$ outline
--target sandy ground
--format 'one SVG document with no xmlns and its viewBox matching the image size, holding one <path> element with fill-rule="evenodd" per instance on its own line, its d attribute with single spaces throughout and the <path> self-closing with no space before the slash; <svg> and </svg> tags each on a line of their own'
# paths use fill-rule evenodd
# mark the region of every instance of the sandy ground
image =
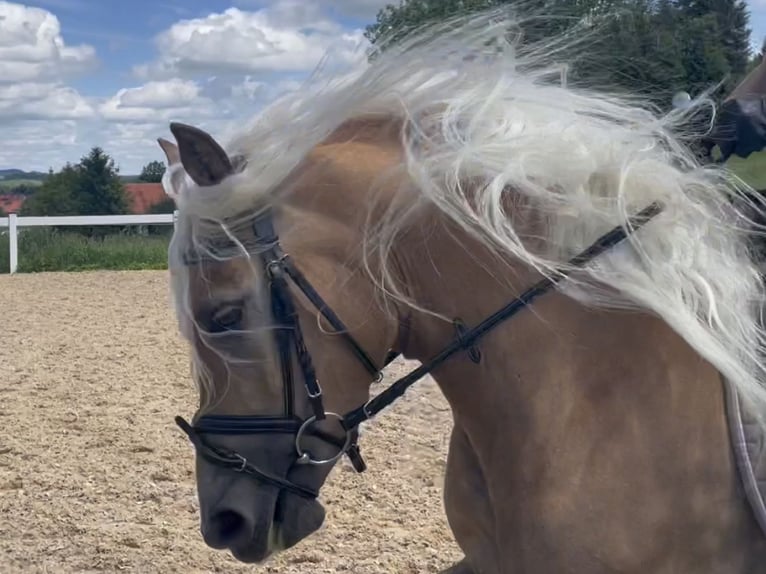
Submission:
<svg viewBox="0 0 766 574">
<path fill-rule="evenodd" d="M 399 404 L 365 427 L 363 449 L 370 469 L 361 476 L 349 471 L 346 464 L 335 469 L 321 495 L 329 513 L 323 529 L 294 549 L 260 567 L 238 564 L 227 553 L 206 548 L 199 534 L 191 446 L 173 422 L 174 415 L 191 416 L 197 393 L 189 379 L 186 348 L 175 332 L 164 272 L 98 272 L 94 273 L 0 276 L 3 325 L 0 331 L 0 573 L 155 572 L 394 573 L 437 572 L 460 557 L 442 510 L 442 478 L 451 419 L 445 403 L 430 380 L 407 395 Z M 393 366 L 392 375 L 408 367 L 400 363 Z"/>
</svg>

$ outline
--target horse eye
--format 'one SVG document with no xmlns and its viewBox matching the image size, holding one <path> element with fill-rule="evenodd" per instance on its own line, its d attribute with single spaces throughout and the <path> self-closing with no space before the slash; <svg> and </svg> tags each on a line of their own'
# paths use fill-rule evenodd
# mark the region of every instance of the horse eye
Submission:
<svg viewBox="0 0 766 574">
<path fill-rule="evenodd" d="M 228 304 L 217 309 L 211 314 L 210 329 L 211 332 L 221 332 L 229 330 L 237 330 L 241 325 L 243 317 L 243 306 Z"/>
</svg>

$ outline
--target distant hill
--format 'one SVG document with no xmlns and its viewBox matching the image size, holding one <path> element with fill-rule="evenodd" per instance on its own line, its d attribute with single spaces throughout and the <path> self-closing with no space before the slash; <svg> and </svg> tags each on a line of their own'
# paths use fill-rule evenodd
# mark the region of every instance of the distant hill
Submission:
<svg viewBox="0 0 766 574">
<path fill-rule="evenodd" d="M 10 169 L 0 169 L 0 184 L 4 187 L 26 183 L 32 185 L 39 184 L 47 177 L 47 173 L 32 171 L 26 171 L 12 168 Z"/>
<path fill-rule="evenodd" d="M 43 172 L 33 171 L 28 171 L 12 168 L 0 169 L 0 193 L 22 185 L 30 187 L 34 187 L 39 185 L 44 181 L 48 174 Z M 120 175 L 120 180 L 124 183 L 134 183 L 138 181 L 139 175 Z"/>
</svg>

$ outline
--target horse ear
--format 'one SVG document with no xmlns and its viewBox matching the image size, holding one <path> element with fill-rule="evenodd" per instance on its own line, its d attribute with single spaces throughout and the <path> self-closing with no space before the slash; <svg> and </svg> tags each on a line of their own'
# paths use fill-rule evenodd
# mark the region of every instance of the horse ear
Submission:
<svg viewBox="0 0 766 574">
<path fill-rule="evenodd" d="M 186 172 L 196 184 L 202 187 L 216 185 L 234 172 L 232 164 L 224 149 L 220 146 L 210 134 L 198 128 L 184 124 L 174 122 L 170 124 L 170 129 L 176 139 L 181 162 Z"/>
<path fill-rule="evenodd" d="M 163 138 L 158 138 L 158 142 L 160 146 L 165 154 L 168 165 L 171 166 L 180 163 L 180 157 L 179 153 L 178 148 L 175 144 Z"/>
</svg>

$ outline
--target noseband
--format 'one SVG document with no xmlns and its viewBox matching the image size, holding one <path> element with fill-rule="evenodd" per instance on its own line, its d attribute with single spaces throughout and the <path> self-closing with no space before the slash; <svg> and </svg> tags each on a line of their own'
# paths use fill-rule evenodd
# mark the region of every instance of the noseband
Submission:
<svg viewBox="0 0 766 574">
<path fill-rule="evenodd" d="M 404 394 L 408 388 L 458 352 L 466 350 L 476 363 L 482 358 L 474 344 L 483 336 L 569 276 L 574 269 L 581 268 L 595 257 L 624 240 L 628 236 L 623 226 L 615 227 L 569 261 L 569 268 L 543 279 L 470 330 L 459 322 L 457 338 L 431 359 L 398 380 L 374 398 L 344 415 L 325 411 L 321 386 L 316 376 L 311 355 L 306 347 L 289 287 L 288 278 L 301 291 L 346 342 L 362 364 L 376 381 L 382 380 L 382 371 L 398 354 L 389 354 L 380 370 L 348 331 L 342 321 L 325 302 L 280 246 L 270 215 L 266 214 L 255 220 L 254 229 L 259 245 L 261 261 L 269 279 L 272 311 L 276 323 L 275 334 L 280 360 L 283 386 L 285 413 L 283 417 L 211 415 L 200 416 L 193 426 L 179 416 L 174 419 L 191 441 L 199 455 L 216 465 L 249 475 L 262 482 L 307 498 L 317 498 L 318 491 L 297 484 L 256 467 L 237 452 L 225 451 L 206 442 L 201 435 L 208 434 L 248 435 L 270 433 L 295 435 L 296 465 L 328 465 L 346 455 L 357 472 L 362 472 L 367 468 L 357 445 L 359 424 L 373 417 Z M 302 420 L 294 411 L 292 353 L 296 357 L 304 387 L 313 414 Z M 337 455 L 325 459 L 315 459 L 302 445 L 304 436 L 313 436 L 337 448 Z M 662 211 L 661 205 L 654 202 L 629 219 L 626 226 L 634 232 Z M 344 432 L 344 438 L 339 438 L 316 428 L 316 423 L 329 418 L 338 420 Z"/>
</svg>

